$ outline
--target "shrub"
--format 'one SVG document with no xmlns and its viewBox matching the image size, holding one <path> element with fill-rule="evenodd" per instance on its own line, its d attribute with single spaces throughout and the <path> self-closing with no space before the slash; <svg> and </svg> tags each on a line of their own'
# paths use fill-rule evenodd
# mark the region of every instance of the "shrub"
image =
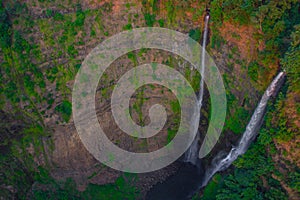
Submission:
<svg viewBox="0 0 300 200">
<path fill-rule="evenodd" d="M 58 112 L 60 112 L 62 115 L 63 120 L 66 122 L 68 122 L 70 118 L 72 111 L 72 104 L 68 101 L 64 100 L 60 105 L 56 106 L 55 110 Z"/>
<path fill-rule="evenodd" d="M 154 24 L 156 20 L 155 18 L 156 18 L 155 14 L 153 14 L 145 13 L 144 16 L 145 21 L 147 26 L 149 27 L 153 27 Z"/>
</svg>

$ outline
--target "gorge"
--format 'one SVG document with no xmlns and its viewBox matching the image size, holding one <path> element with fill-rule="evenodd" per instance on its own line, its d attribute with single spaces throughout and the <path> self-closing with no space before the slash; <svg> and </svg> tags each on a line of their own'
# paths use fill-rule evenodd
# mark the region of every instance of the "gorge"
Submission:
<svg viewBox="0 0 300 200">
<path fill-rule="evenodd" d="M 300 86 L 299 64 L 300 60 L 300 0 L 274 0 L 270 1 L 252 0 L 158 0 L 84 0 L 72 1 L 50 0 L 1 0 L 0 6 L 0 199 L 24 199 L 42 200 L 46 199 L 103 200 L 167 199 L 218 200 L 294 200 L 300 197 Z M 188 120 L 199 130 L 190 145 L 177 161 L 161 169 L 146 173 L 128 173 L 111 168 L 99 161 L 87 150 L 79 136 L 75 125 L 72 106 L 75 77 L 89 53 L 99 44 L 122 32 L 128 32 L 147 27 L 152 27 L 179 32 L 185 37 L 189 36 L 202 47 L 197 48 L 199 61 L 197 69 L 187 60 L 175 53 L 159 49 L 144 48 L 131 51 L 116 59 L 104 72 L 95 90 L 95 109 L 97 120 L 111 142 L 120 149 L 137 153 L 150 153 L 170 144 L 180 126 L 181 108 L 175 94 L 166 87 L 156 84 L 149 84 L 139 87 L 129 99 L 129 116 L 139 127 L 151 124 L 150 108 L 156 104 L 163 105 L 167 120 L 159 133 L 149 138 L 138 138 L 123 131 L 115 121 L 111 108 L 111 96 L 122 76 L 138 66 L 152 62 L 151 69 L 156 70 L 158 64 L 167 65 L 185 78 L 192 88 L 201 111 L 199 120 Z M 217 142 L 206 157 L 199 159 L 199 151 L 203 147 L 213 108 L 209 86 L 201 75 L 205 69 L 212 69 L 209 65 L 205 66 L 205 50 L 210 56 L 220 71 L 219 80 L 223 80 L 227 101 L 227 107 L 224 126 Z M 140 78 L 136 76 L 131 80 L 134 84 Z M 90 81 L 86 76 L 79 81 Z M 108 160 L 114 160 L 114 155 L 109 155 Z M 85 96 L 86 90 L 79 94 Z M 210 78 L 208 73 L 205 78 Z"/>
</svg>

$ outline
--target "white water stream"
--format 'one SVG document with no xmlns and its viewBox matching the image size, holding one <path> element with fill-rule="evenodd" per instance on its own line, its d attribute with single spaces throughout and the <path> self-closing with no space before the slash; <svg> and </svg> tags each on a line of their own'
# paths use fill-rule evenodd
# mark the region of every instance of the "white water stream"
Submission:
<svg viewBox="0 0 300 200">
<path fill-rule="evenodd" d="M 268 87 L 261 99 L 251 118 L 250 122 L 248 124 L 245 131 L 242 136 L 237 146 L 232 148 L 225 158 L 221 158 L 215 157 L 217 158 L 210 167 L 206 170 L 204 178 L 202 183 L 202 187 L 206 185 L 216 172 L 224 170 L 230 166 L 232 162 L 236 160 L 238 156 L 244 154 L 247 150 L 250 145 L 255 138 L 259 130 L 262 123 L 268 101 L 273 94 L 274 96 L 277 90 L 281 85 L 283 79 L 285 75 L 285 72 L 280 72 Z"/>
<path fill-rule="evenodd" d="M 202 48 L 201 70 L 201 75 L 202 75 L 200 83 L 200 88 L 199 93 L 198 104 L 201 110 L 203 98 L 204 88 L 204 82 L 205 62 L 205 52 L 207 37 L 208 33 L 208 29 L 209 15 L 206 15 L 205 20 L 205 24 L 203 37 Z M 199 143 L 198 145 L 199 137 L 199 133 L 198 131 L 193 142 L 187 151 L 185 152 L 184 159 L 185 162 L 189 162 L 195 165 L 196 165 L 198 159 L 199 149 Z M 199 122 L 195 120 L 194 122 L 195 124 L 197 127 Z"/>
</svg>

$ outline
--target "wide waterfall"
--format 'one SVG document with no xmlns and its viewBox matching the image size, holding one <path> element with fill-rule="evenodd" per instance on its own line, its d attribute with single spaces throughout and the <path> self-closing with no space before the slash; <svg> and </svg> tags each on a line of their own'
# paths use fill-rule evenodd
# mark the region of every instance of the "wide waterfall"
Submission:
<svg viewBox="0 0 300 200">
<path fill-rule="evenodd" d="M 247 126 L 245 131 L 242 136 L 237 146 L 232 148 L 226 157 L 223 157 L 217 156 L 210 167 L 206 170 L 204 178 L 202 183 L 202 187 L 206 185 L 216 172 L 224 170 L 230 166 L 232 162 L 236 160 L 238 156 L 244 154 L 253 140 L 254 140 L 257 134 L 262 123 L 268 101 L 273 94 L 274 96 L 276 92 L 280 87 L 282 83 L 285 76 L 285 72 L 280 72 L 272 82 L 267 89 L 261 99 L 251 118 L 251 119 Z"/>
<path fill-rule="evenodd" d="M 205 17 L 205 24 L 203 36 L 202 49 L 201 69 L 201 73 L 202 77 L 201 77 L 199 93 L 198 104 L 201 110 L 203 98 L 204 90 L 204 82 L 205 62 L 205 51 L 207 38 L 208 32 L 208 28 L 209 16 L 208 13 Z M 199 142 L 198 144 L 199 138 L 199 133 L 198 131 L 193 142 L 187 151 L 185 152 L 184 159 L 185 162 L 189 162 L 195 165 L 197 164 L 199 151 Z M 198 121 L 194 121 L 194 123 L 199 123 Z"/>
</svg>

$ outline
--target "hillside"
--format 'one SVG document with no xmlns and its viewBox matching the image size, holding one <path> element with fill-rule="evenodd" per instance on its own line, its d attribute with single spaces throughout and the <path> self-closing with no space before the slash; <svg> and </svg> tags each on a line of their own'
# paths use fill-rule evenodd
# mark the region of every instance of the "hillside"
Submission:
<svg viewBox="0 0 300 200">
<path fill-rule="evenodd" d="M 203 40 L 204 20 L 208 7 L 210 16 L 207 45 L 206 50 L 214 60 L 223 78 L 227 100 L 227 112 L 225 124 L 220 139 L 208 156 L 203 159 L 203 168 L 208 167 L 215 156 L 222 151 L 228 151 L 238 140 L 245 129 L 264 91 L 278 72 L 284 70 L 286 74 L 286 79 L 277 96 L 269 102 L 266 114 L 258 136 L 245 154 L 237 159 L 229 169 L 216 175 L 209 184 L 194 195 L 193 199 L 298 199 L 300 190 L 299 152 L 300 128 L 300 37 L 300 4 L 297 0 L 279 1 L 242 0 L 182 1 L 168 0 L 118 1 L 101 1 L 87 0 L 74 2 L 70 1 L 50 0 L 14 1 L 2 0 L 0 11 L 0 63 L 0 128 L 1 172 L 0 195 L 2 199 L 145 199 L 147 192 L 155 185 L 173 175 L 183 166 L 179 161 L 154 172 L 140 174 L 124 173 L 110 168 L 98 161 L 86 150 L 77 133 L 72 114 L 72 93 L 76 75 L 87 55 L 99 44 L 117 33 L 143 27 L 158 27 L 172 29 L 188 35 L 202 45 Z M 110 105 L 110 98 L 117 82 L 126 72 L 142 64 L 153 62 L 167 65 L 181 73 L 190 83 L 195 93 L 199 93 L 201 74 L 181 57 L 172 53 L 156 49 L 140 49 L 128 53 L 115 60 L 104 73 L 98 84 L 95 97 L 97 118 L 107 137 L 120 148 L 133 152 L 149 152 L 154 151 L 168 144 L 174 137 L 180 124 L 180 106 L 176 97 L 169 88 L 156 84 L 145 85 L 139 88 L 132 96 L 129 103 L 131 118 L 139 125 L 144 126 L 150 123 L 148 113 L 151 106 L 158 103 L 166 107 L 167 121 L 159 135 L 145 139 L 130 137 L 120 129 L 114 120 Z M 210 108 L 209 93 L 206 88 L 199 129 L 201 133 L 206 131 L 210 118 Z"/>
</svg>

